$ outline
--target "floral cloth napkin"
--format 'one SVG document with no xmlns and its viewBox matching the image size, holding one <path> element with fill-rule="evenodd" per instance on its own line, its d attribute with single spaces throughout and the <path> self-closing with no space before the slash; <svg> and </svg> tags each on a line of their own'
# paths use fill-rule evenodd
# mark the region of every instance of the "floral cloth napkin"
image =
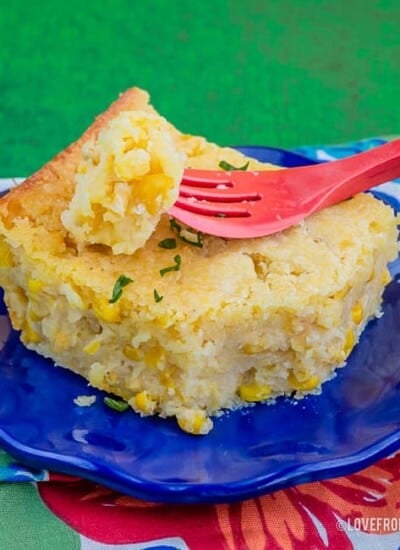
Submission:
<svg viewBox="0 0 400 550">
<path fill-rule="evenodd" d="M 400 453 L 388 457 L 357 473 L 344 477 L 301 485 L 243 502 L 212 505 L 180 505 L 147 503 L 118 493 L 88 481 L 45 471 L 38 471 L 22 465 L 0 449 L 0 550 L 136 550 L 140 549 L 163 550 L 201 550 L 272 549 L 294 550 L 331 548 L 373 550 L 398 550 L 400 546 Z M 343 157 L 381 144 L 391 138 L 376 138 L 339 146 L 300 147 L 296 151 L 312 158 L 327 160 Z M 400 179 L 386 184 L 379 190 L 384 198 L 400 203 Z"/>
</svg>

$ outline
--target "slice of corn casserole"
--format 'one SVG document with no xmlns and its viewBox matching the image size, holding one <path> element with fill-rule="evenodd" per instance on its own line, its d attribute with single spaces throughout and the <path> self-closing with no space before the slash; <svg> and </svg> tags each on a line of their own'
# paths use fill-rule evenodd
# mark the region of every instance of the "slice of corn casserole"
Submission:
<svg viewBox="0 0 400 550">
<path fill-rule="evenodd" d="M 155 223 L 169 199 L 154 204 L 154 219 L 143 222 L 150 238 L 132 254 L 121 253 L 125 232 L 111 241 L 97 238 L 102 228 L 89 221 L 82 238 L 71 214 L 80 204 L 75 197 L 84 190 L 81 168 L 96 137 L 107 132 L 125 111 L 131 121 L 136 111 L 156 116 L 145 92 L 133 88 L 121 96 L 78 140 L 0 201 L 0 278 L 12 322 L 26 346 L 85 377 L 92 385 L 122 397 L 142 415 L 175 416 L 183 431 L 204 435 L 212 428 L 211 416 L 224 408 L 231 408 L 285 394 L 316 392 L 350 354 L 368 320 L 378 313 L 383 289 L 390 279 L 386 264 L 398 255 L 396 219 L 392 209 L 366 193 L 313 215 L 300 225 L 270 237 L 234 241 L 194 233 L 164 215 Z M 241 153 L 206 142 L 205 138 L 183 135 L 168 123 L 162 123 L 172 160 L 184 154 L 186 166 L 217 169 L 221 159 L 240 167 L 248 161 Z M 179 168 L 162 168 L 169 194 L 174 193 L 172 181 L 178 176 Z M 249 169 L 273 168 L 250 159 Z M 132 211 L 133 222 L 140 232 L 140 211 Z M 127 228 L 126 242 L 133 244 L 135 236 Z M 98 231 L 93 241 L 86 236 L 93 230 Z M 99 178 L 101 186 L 108 186 L 107 179 Z M 126 183 L 130 178 L 130 172 L 120 178 Z M 150 150 L 158 158 L 165 153 Z M 113 198 L 118 203 L 118 190 Z M 110 155 L 106 145 L 104 156 Z"/>
</svg>

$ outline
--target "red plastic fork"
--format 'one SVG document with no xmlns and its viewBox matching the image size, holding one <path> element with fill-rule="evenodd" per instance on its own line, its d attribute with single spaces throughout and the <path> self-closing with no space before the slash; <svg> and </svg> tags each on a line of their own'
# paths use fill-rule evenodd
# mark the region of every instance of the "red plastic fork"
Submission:
<svg viewBox="0 0 400 550">
<path fill-rule="evenodd" d="M 169 214 L 181 222 L 199 231 L 213 235 L 229 238 L 249 238 L 263 236 L 280 231 L 298 223 L 314 212 L 349 198 L 356 194 L 400 176 L 400 138 L 368 151 L 347 158 L 318 165 L 272 171 L 230 171 L 185 170 L 178 199 L 173 207 L 169 210 Z"/>
</svg>

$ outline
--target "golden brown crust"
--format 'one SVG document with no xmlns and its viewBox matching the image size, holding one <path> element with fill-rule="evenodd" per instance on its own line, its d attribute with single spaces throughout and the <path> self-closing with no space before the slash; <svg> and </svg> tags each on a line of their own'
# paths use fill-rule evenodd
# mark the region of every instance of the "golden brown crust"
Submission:
<svg viewBox="0 0 400 550">
<path fill-rule="evenodd" d="M 52 191 L 54 195 L 56 182 L 62 189 L 73 185 L 75 171 L 80 159 L 80 152 L 83 144 L 91 139 L 96 137 L 99 131 L 106 126 L 108 122 L 120 112 L 127 110 L 154 110 L 149 104 L 149 94 L 139 88 L 133 87 L 121 94 L 115 102 L 111 104 L 109 108 L 98 116 L 82 136 L 58 154 L 32 175 L 21 185 L 3 198 L 0 202 L 0 214 L 6 217 L 11 209 L 10 214 L 29 217 L 29 200 L 40 200 L 38 193 L 38 187 L 51 183 L 53 187 Z M 18 204 L 18 212 L 14 211 L 13 206 Z M 53 200 L 57 200 L 56 195 Z"/>
<path fill-rule="evenodd" d="M 127 110 L 134 110 L 145 109 L 149 107 L 149 96 L 146 92 L 136 88 L 130 88 L 119 96 L 119 98 L 110 105 L 108 109 L 96 117 L 92 124 L 82 135 L 82 136 L 65 149 L 59 153 L 51 160 L 29 178 L 24 186 L 30 185 L 42 180 L 47 180 L 46 176 L 49 171 L 53 177 L 54 173 L 59 177 L 72 179 L 80 156 L 80 151 L 83 144 L 91 139 L 95 138 L 100 130 L 106 126 L 108 122 L 120 112 Z"/>
</svg>

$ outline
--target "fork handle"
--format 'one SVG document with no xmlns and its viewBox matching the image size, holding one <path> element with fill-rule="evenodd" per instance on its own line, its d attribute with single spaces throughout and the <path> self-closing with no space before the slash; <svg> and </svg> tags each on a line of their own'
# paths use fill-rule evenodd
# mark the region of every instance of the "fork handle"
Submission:
<svg viewBox="0 0 400 550">
<path fill-rule="evenodd" d="M 300 193 L 304 192 L 304 199 L 315 199 L 320 193 L 324 193 L 324 206 L 328 206 L 396 178 L 400 177 L 400 138 L 372 149 L 338 160 L 319 165 L 317 169 L 313 166 L 300 168 L 304 178 L 306 170 L 310 169 L 310 181 L 299 189 Z"/>
</svg>

